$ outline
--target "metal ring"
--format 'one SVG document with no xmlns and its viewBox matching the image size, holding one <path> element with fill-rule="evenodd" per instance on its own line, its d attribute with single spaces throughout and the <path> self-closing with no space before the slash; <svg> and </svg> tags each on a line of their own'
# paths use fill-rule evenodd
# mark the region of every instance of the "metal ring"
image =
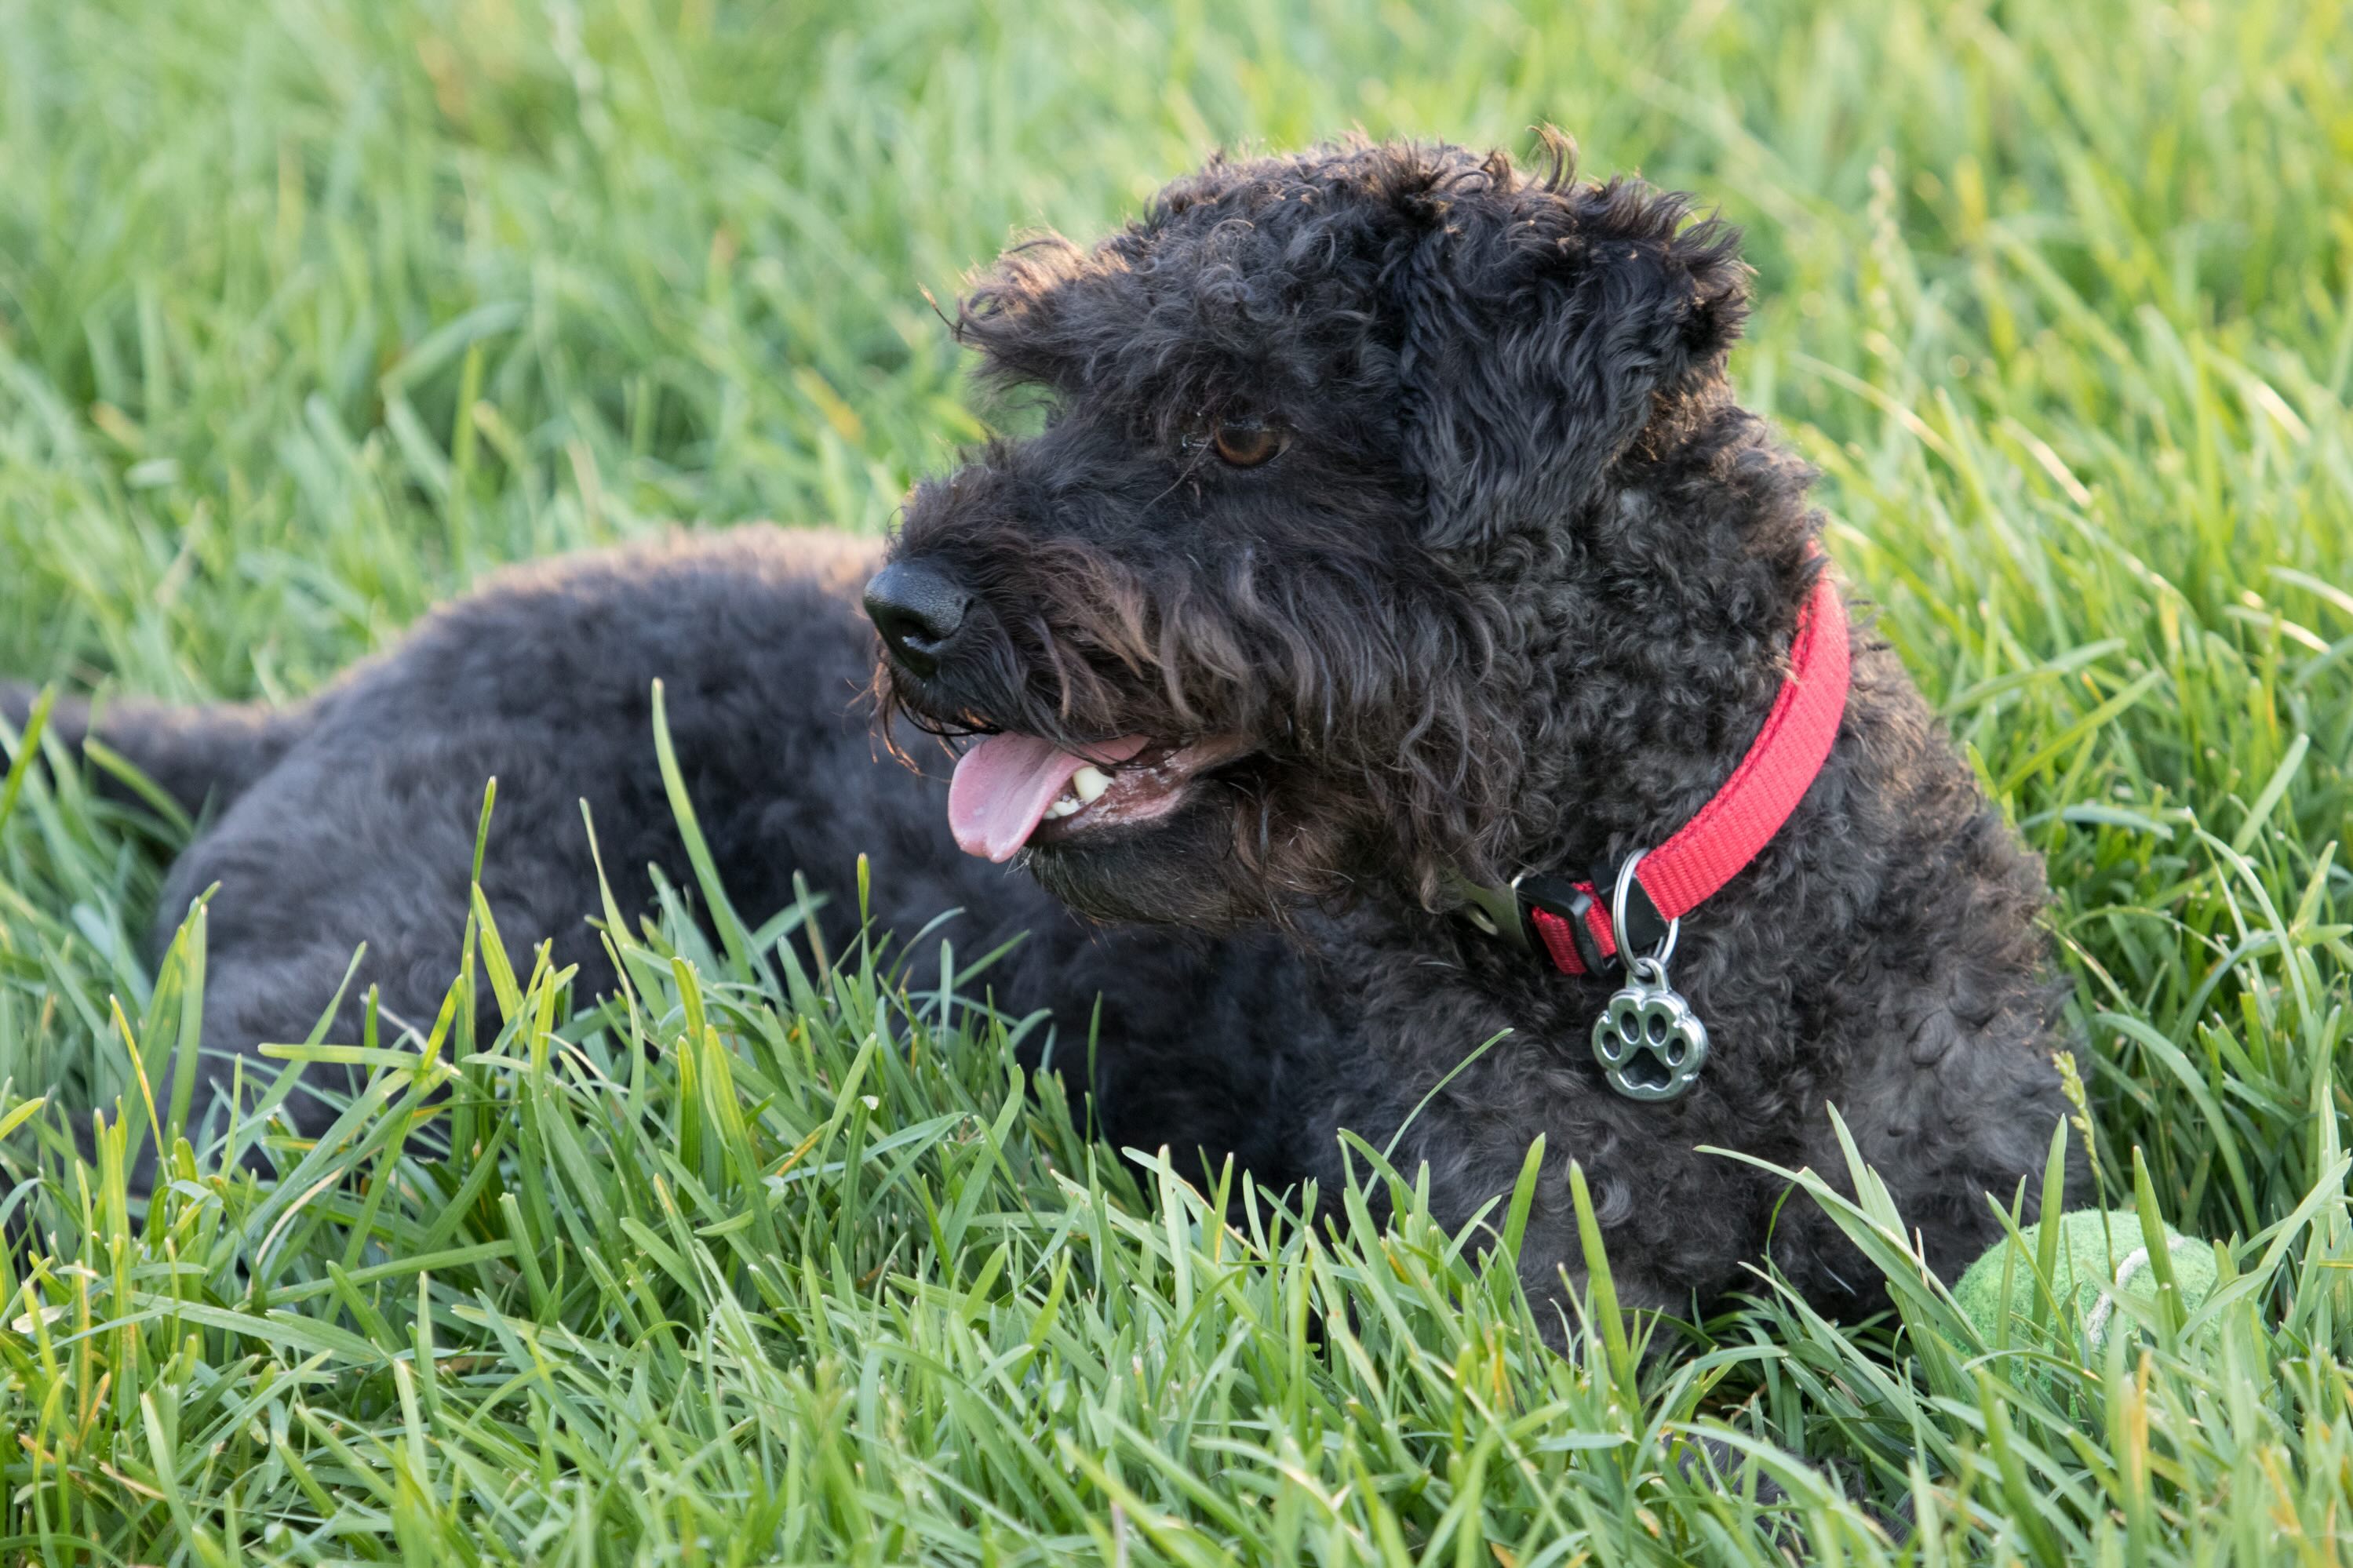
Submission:
<svg viewBox="0 0 2353 1568">
<path fill-rule="evenodd" d="M 1647 853 L 1646 849 L 1634 852 L 1619 870 L 1612 894 L 1611 906 L 1612 935 L 1620 960 L 1631 973 L 1637 963 L 1628 935 L 1625 912 L 1627 894 L 1640 863 Z M 1679 934 L 1680 917 L 1668 920 L 1666 935 L 1657 952 L 1642 958 L 1640 962 L 1655 966 L 1662 977 L 1666 963 L 1674 950 Z"/>
</svg>

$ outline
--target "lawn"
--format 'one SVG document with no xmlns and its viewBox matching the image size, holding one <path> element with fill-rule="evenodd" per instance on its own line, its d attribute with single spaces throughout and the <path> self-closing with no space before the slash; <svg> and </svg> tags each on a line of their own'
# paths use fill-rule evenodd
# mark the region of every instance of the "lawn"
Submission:
<svg viewBox="0 0 2353 1568">
<path fill-rule="evenodd" d="M 1546 121 L 1577 136 L 1586 163 L 1697 190 L 1746 226 L 1761 302 L 1735 375 L 1820 470 L 1831 550 L 2049 871 L 2104 1196 L 2224 1245 L 2231 1282 L 2198 1318 L 2090 1340 L 2067 1315 L 1990 1344 L 1900 1265 L 1895 1217 L 1867 1204 L 1845 1220 L 1894 1267 L 1895 1310 L 1861 1327 L 1822 1322 L 1767 1279 L 1707 1323 L 1626 1322 L 1597 1289 L 1570 1355 L 1546 1351 L 1508 1267 L 1419 1214 L 1404 1170 L 1399 1218 L 1311 1233 L 1086 1138 L 1086 1110 L 1011 1066 L 1022 1021 L 895 984 L 897 955 L 956 926 L 827 953 L 791 910 L 703 939 L 682 915 L 622 932 L 628 997 L 571 1019 L 553 976 L 478 921 L 448 1032 L 391 1053 L 337 1133 L 259 1181 L 177 1148 L 169 1198 L 134 1217 L 121 1162 L 175 1118 L 142 1089 L 195 1042 L 204 921 L 151 966 L 141 946 L 164 860 L 188 829 L 18 769 L 0 793 L 0 1206 L 41 1232 L 31 1259 L 0 1251 L 0 1563 L 1306 1561 L 1456 1563 L 2343 1562 L 2353 1532 L 2353 1236 L 2346 1153 L 2353 906 L 2353 15 L 2338 1 L 1602 0 L 1554 11 L 1457 0 L 733 4 L 731 0 L 0 0 L 0 671 L 188 699 L 301 694 L 494 564 L 693 521 L 772 517 L 882 531 L 912 476 L 946 467 L 988 419 L 929 302 L 1025 226 L 1092 234 L 1219 142 L 1289 146 L 1356 127 L 1519 147 Z M 109 1127 L 97 1168 L 68 1162 L 95 1105 Z M 507 1024 L 488 1038 L 464 1023 L 485 988 Z"/>
</svg>

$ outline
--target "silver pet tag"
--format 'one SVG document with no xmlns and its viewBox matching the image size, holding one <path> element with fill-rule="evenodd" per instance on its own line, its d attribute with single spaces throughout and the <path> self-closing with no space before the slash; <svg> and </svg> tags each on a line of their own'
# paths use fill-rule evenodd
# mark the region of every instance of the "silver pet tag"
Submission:
<svg viewBox="0 0 2353 1568">
<path fill-rule="evenodd" d="M 1668 980 L 1664 964 L 1658 957 L 1633 959 L 1629 965 L 1629 984 L 1614 993 L 1593 1029 L 1593 1050 L 1612 1089 L 1631 1100 L 1653 1102 L 1676 1099 L 1687 1091 L 1706 1062 L 1709 1047 L 1706 1027 Z"/>
</svg>

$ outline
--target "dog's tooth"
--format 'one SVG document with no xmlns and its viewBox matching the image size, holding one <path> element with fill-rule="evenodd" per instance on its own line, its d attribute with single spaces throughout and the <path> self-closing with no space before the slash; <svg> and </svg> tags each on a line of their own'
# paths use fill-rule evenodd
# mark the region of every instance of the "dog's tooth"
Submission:
<svg viewBox="0 0 2353 1568">
<path fill-rule="evenodd" d="M 1090 763 L 1078 769 L 1070 781 L 1081 802 L 1091 803 L 1100 797 L 1109 787 L 1111 780 L 1102 771 Z"/>
<path fill-rule="evenodd" d="M 1043 815 L 1046 820 L 1054 820 L 1070 816 L 1081 809 L 1082 802 L 1066 797 L 1058 800 L 1049 806 Z"/>
</svg>

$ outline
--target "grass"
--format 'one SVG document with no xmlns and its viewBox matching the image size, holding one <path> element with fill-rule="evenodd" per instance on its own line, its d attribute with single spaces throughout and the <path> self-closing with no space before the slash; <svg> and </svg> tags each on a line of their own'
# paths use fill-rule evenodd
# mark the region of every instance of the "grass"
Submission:
<svg viewBox="0 0 2353 1568">
<path fill-rule="evenodd" d="M 337 1138 L 275 1151 L 282 1178 L 222 1177 L 217 1151 L 174 1150 L 168 1199 L 134 1219 L 121 1162 L 175 1119 L 140 1089 L 192 1037 L 205 975 L 202 913 L 153 968 L 140 955 L 161 866 L 184 829 L 24 775 L 0 792 L 0 1207 L 40 1228 L 39 1258 L 0 1260 L 0 1562 L 38 1563 L 508 1561 L 1673 1563 L 2339 1563 L 2353 1531 L 2353 1235 L 2345 1157 L 2353 888 L 2341 851 L 2353 798 L 2353 64 L 2341 3 L 1869 0 L 1534 9 L 1358 0 L 841 4 L 0 0 L 0 669 L 185 698 L 301 693 L 493 563 L 690 520 L 768 515 L 882 529 L 903 486 L 983 428 L 927 304 L 1022 225 L 1093 231 L 1220 139 L 1290 144 L 1352 125 L 1521 145 L 1539 121 L 1572 129 L 1588 162 L 1704 191 L 1748 226 L 1762 303 L 1736 374 L 1822 471 L 1834 552 L 2051 873 L 2105 1198 L 2222 1244 L 2230 1283 L 2210 1308 L 2094 1348 L 2063 1317 L 1988 1344 L 1905 1265 L 1883 1204 L 1842 1212 L 1896 1285 L 1886 1321 L 1841 1330 L 1773 1288 L 1702 1326 L 1625 1322 L 1598 1279 L 1570 1354 L 1546 1352 L 1507 1269 L 1430 1222 L 1400 1172 L 1400 1218 L 1309 1235 L 1261 1197 L 1243 1226 L 1172 1173 L 1087 1141 L 1084 1110 L 1009 1065 L 1022 1021 L 894 983 L 895 956 L 956 927 L 822 954 L 790 910 L 712 949 L 679 915 L 615 938 L 631 984 L 623 1002 L 570 1019 L 563 981 L 478 922 L 446 1030 L 388 1054 Z M 69 1127 L 100 1105 L 110 1131 L 97 1167 L 68 1168 Z M 489 987 L 505 1026 L 476 1038 L 466 999 Z"/>
</svg>

